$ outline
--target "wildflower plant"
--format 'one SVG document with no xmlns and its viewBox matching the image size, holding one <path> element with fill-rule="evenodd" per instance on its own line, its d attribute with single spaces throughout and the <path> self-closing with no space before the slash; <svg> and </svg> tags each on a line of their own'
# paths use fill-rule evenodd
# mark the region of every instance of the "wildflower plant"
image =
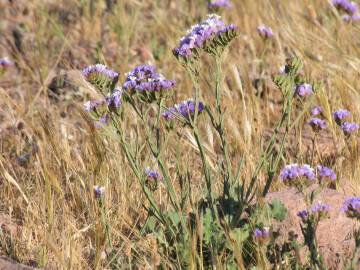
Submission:
<svg viewBox="0 0 360 270">
<path fill-rule="evenodd" d="M 338 110 L 333 113 L 333 117 L 337 125 L 341 126 L 345 119 L 351 116 L 351 113 L 347 110 L 343 109 L 339 109 L 341 110 Z"/>
<path fill-rule="evenodd" d="M 317 173 L 320 184 L 329 184 L 331 185 L 336 181 L 337 177 L 337 176 L 333 169 L 320 165 L 319 164 L 316 168 Z"/>
<path fill-rule="evenodd" d="M 193 97 L 175 105 L 165 106 L 169 101 L 175 82 L 159 74 L 154 67 L 146 65 L 139 66 L 127 74 L 120 90 L 115 87 L 118 75 L 104 66 L 90 67 L 84 70 L 84 77 L 97 88 L 104 96 L 103 100 L 86 103 L 86 109 L 98 121 L 105 117 L 115 134 L 123 153 L 147 200 L 146 206 L 147 218 L 141 230 L 142 234 L 150 233 L 155 235 L 160 248 L 170 261 L 184 269 L 194 265 L 210 266 L 215 259 L 221 258 L 221 263 L 230 269 L 239 268 L 244 269 L 255 262 L 244 258 L 242 248 L 254 242 L 254 237 L 262 244 L 271 235 L 264 225 L 264 217 L 283 219 L 284 209 L 277 204 L 265 204 L 263 199 L 269 191 L 281 165 L 285 144 L 293 118 L 292 106 L 297 94 L 292 90 L 305 81 L 301 74 L 302 64 L 298 58 L 289 59 L 283 73 L 273 79 L 283 94 L 283 104 L 282 115 L 270 139 L 264 149 L 250 179 L 246 179 L 242 174 L 242 163 L 234 165 L 224 123 L 226 115 L 223 104 L 222 81 L 222 59 L 224 51 L 237 36 L 236 25 L 226 25 L 218 15 L 209 15 L 206 20 L 192 27 L 172 52 L 187 72 L 193 85 L 194 92 Z M 201 161 L 201 179 L 205 182 L 203 194 L 199 200 L 194 201 L 191 189 L 192 172 L 181 170 L 177 159 L 175 173 L 168 167 L 167 154 L 169 137 L 178 135 L 177 130 L 185 128 L 192 133 Z M 214 80 L 212 87 L 215 104 L 206 104 L 201 100 L 202 92 L 200 79 L 201 58 L 206 55 L 214 62 Z M 219 139 L 220 151 L 217 155 L 218 165 L 216 169 L 211 169 L 205 148 L 201 126 L 207 119 Z M 124 112 L 133 111 L 139 120 L 136 128 L 145 136 L 129 137 L 129 127 L 125 127 L 122 122 L 122 114 L 118 111 Z M 156 187 L 160 180 L 164 187 L 170 206 L 164 210 L 155 198 Z M 312 169 L 304 165 L 297 168 L 295 173 L 301 178 L 307 178 L 313 182 L 315 175 Z M 257 262 L 265 267 L 268 263 L 265 252 L 261 251 L 261 256 L 253 256 Z M 154 160 L 157 171 L 144 166 L 148 159 Z M 175 192 L 174 174 L 179 179 L 180 193 Z M 293 176 L 290 170 L 287 175 L 283 172 L 284 183 L 290 181 Z M 189 243 L 195 243 L 195 254 L 189 255 Z M 265 173 L 265 184 L 262 188 L 259 181 Z M 222 184 L 219 190 L 214 187 L 215 180 Z M 253 234 L 254 227 L 259 229 L 262 234 Z M 275 141 L 280 141 L 280 152 L 275 145 Z M 244 215 L 249 215 L 248 222 L 243 222 Z M 149 154 L 145 159 L 142 153 L 147 150 Z"/>
<path fill-rule="evenodd" d="M 313 117 L 308 123 L 311 127 L 314 132 L 319 132 L 321 130 L 326 129 L 327 125 L 325 120 L 319 118 Z"/>
<path fill-rule="evenodd" d="M 260 36 L 264 39 L 269 39 L 273 37 L 274 35 L 273 30 L 269 27 L 264 25 L 260 25 L 257 27 L 257 31 Z"/>
<path fill-rule="evenodd" d="M 320 106 L 314 106 L 311 110 L 311 115 L 314 117 L 318 117 L 323 115 L 323 108 Z"/>
<path fill-rule="evenodd" d="M 354 1 L 346 0 L 333 0 L 332 2 L 333 6 L 339 10 L 340 11 L 344 12 L 349 15 L 354 15 L 358 10 L 358 5 Z"/>
<path fill-rule="evenodd" d="M 316 232 L 319 222 L 324 219 L 329 217 L 329 212 L 331 208 L 330 205 L 319 202 L 311 206 L 310 210 L 303 210 L 298 212 L 298 216 L 301 220 L 301 230 L 304 237 L 304 244 L 308 247 L 309 251 L 309 261 L 313 269 L 327 269 L 325 265 L 322 257 L 319 252 L 316 237 Z"/>
<path fill-rule="evenodd" d="M 345 122 L 341 124 L 341 128 L 343 132 L 346 136 L 350 136 L 352 134 L 358 131 L 359 127 L 360 126 L 356 123 L 350 122 Z"/>
<path fill-rule="evenodd" d="M 97 64 L 93 66 L 89 66 L 83 69 L 82 73 L 86 80 L 94 86 L 98 90 L 99 90 L 101 94 L 106 95 L 108 94 L 114 89 L 117 82 L 119 78 L 119 74 L 102 64 Z"/>
<path fill-rule="evenodd" d="M 347 216 L 351 218 L 360 219 L 360 197 L 351 197 L 353 198 L 349 198 L 343 203 L 342 210 Z"/>
<path fill-rule="evenodd" d="M 154 66 L 146 65 L 141 65 L 131 70 L 127 75 L 124 83 L 122 87 L 123 91 L 129 96 L 137 96 L 142 101 L 146 103 L 151 103 L 160 99 L 165 98 L 171 95 L 171 91 L 175 85 L 175 80 L 168 80 L 161 74 L 156 72 L 156 68 Z"/>
</svg>

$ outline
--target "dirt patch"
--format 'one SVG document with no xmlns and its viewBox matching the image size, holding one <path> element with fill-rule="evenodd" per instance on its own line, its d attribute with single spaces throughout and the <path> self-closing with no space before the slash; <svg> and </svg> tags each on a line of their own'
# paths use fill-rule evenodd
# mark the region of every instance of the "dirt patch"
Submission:
<svg viewBox="0 0 360 270">
<path fill-rule="evenodd" d="M 343 191 L 328 189 L 323 189 L 315 200 L 331 205 L 330 218 L 320 221 L 317 231 L 317 240 L 320 251 L 329 269 L 343 269 L 344 265 L 353 254 L 355 247 L 355 242 L 353 236 L 354 229 L 359 227 L 354 220 L 347 217 L 341 210 L 342 205 L 346 198 L 351 197 Z M 282 222 L 274 225 L 274 229 L 279 231 L 280 235 L 279 242 L 283 243 L 288 240 L 288 235 L 292 232 L 297 236 L 300 243 L 303 241 L 300 225 L 300 220 L 297 216 L 298 212 L 307 208 L 303 195 L 298 192 L 295 188 L 289 188 L 279 192 L 269 193 L 267 200 L 279 199 L 286 207 L 288 212 L 286 219 Z M 305 254 L 304 249 L 302 254 Z M 347 190 L 345 187 L 343 190 Z"/>
</svg>

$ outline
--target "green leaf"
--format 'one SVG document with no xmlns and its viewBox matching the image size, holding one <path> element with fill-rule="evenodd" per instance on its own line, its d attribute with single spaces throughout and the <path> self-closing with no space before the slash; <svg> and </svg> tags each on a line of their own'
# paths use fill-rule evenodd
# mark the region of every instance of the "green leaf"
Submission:
<svg viewBox="0 0 360 270">
<path fill-rule="evenodd" d="M 269 204 L 270 212 L 271 217 L 279 221 L 283 221 L 286 217 L 287 213 L 287 210 L 283 203 L 279 200 L 277 199 L 273 199 L 271 203 Z"/>
</svg>

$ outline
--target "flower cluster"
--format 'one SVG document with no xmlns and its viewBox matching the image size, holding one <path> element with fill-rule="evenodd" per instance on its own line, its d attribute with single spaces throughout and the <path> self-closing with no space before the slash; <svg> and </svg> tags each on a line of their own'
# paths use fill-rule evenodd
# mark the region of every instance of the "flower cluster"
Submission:
<svg viewBox="0 0 360 270">
<path fill-rule="evenodd" d="M 322 119 L 314 117 L 307 123 L 312 127 L 312 128 L 314 132 L 319 132 L 321 130 L 325 129 L 327 126 L 326 121 Z"/>
<path fill-rule="evenodd" d="M 161 92 L 170 90 L 175 86 L 175 81 L 171 80 L 167 80 L 163 75 L 156 72 L 156 68 L 154 66 L 146 65 L 140 65 L 127 74 L 127 76 L 123 85 L 123 90 L 131 93 L 138 92 L 142 93 L 143 92 Z"/>
<path fill-rule="evenodd" d="M 308 215 L 309 217 L 309 212 L 306 210 L 301 210 L 303 211 L 299 211 L 297 214 L 297 216 L 301 218 L 303 220 L 307 219 Z"/>
<path fill-rule="evenodd" d="M 145 173 L 148 179 L 154 180 L 158 180 L 160 179 L 160 175 L 157 171 L 153 170 L 152 170 L 148 167 L 145 168 Z"/>
<path fill-rule="evenodd" d="M 122 101 L 122 90 L 118 88 L 115 88 L 112 93 L 103 99 L 98 100 L 88 101 L 84 104 L 84 110 L 89 113 L 90 113 L 92 117 L 96 120 L 95 125 L 95 126 L 99 128 L 102 126 L 107 124 L 109 120 L 109 112 L 117 112 L 117 110 L 121 107 Z"/>
<path fill-rule="evenodd" d="M 347 110 L 341 109 L 337 111 L 336 110 L 333 114 L 333 117 L 336 123 L 337 123 L 340 127 L 344 119 L 349 117 L 350 116 L 351 116 L 350 112 Z"/>
<path fill-rule="evenodd" d="M 230 41 L 236 37 L 236 25 L 227 25 L 222 21 L 220 16 L 213 14 L 208 16 L 206 20 L 200 23 L 195 25 L 189 30 L 187 35 L 180 39 L 179 45 L 173 50 L 173 54 L 179 59 L 183 59 L 186 60 L 193 57 L 197 58 L 199 54 L 201 49 L 209 53 L 217 53 L 218 49 L 222 49 L 227 46 Z"/>
<path fill-rule="evenodd" d="M 7 68 L 12 65 L 12 63 L 9 59 L 5 57 L 6 58 L 0 58 L 0 75 L 4 73 Z"/>
<path fill-rule="evenodd" d="M 158 184 L 158 180 L 162 179 L 161 178 L 161 176 L 158 172 L 147 167 L 146 167 L 144 172 L 145 172 L 146 179 L 145 180 L 145 184 L 149 189 L 153 191 L 156 190 Z"/>
<path fill-rule="evenodd" d="M 311 115 L 314 116 L 319 116 L 323 114 L 323 108 L 319 106 L 314 106 L 311 110 Z"/>
<path fill-rule="evenodd" d="M 191 119 L 194 117 L 196 109 L 196 102 L 191 99 L 182 102 L 174 106 L 167 109 L 162 115 L 165 120 L 170 121 L 174 119 L 183 117 L 187 120 Z M 198 114 L 200 114 L 204 109 L 204 105 L 202 102 L 198 102 Z"/>
<path fill-rule="evenodd" d="M 309 96 L 313 94 L 313 88 L 311 84 L 304 83 L 300 85 L 298 85 L 295 89 L 295 94 L 296 94 L 301 97 L 305 97 Z"/>
<path fill-rule="evenodd" d="M 322 203 L 318 202 L 320 203 L 317 203 L 311 207 L 311 213 L 322 217 L 327 215 L 330 209 L 331 209 L 330 205 Z"/>
<path fill-rule="evenodd" d="M 320 202 L 315 204 L 311 207 L 310 211 L 306 210 L 299 211 L 297 214 L 297 216 L 301 218 L 303 222 L 307 220 L 310 217 L 315 218 L 316 221 L 318 221 L 329 216 L 329 212 L 331 208 L 331 206 Z"/>
<path fill-rule="evenodd" d="M 350 15 L 353 15 L 357 12 L 358 8 L 356 3 L 348 0 L 333 0 L 332 3 L 337 9 L 342 11 Z"/>
<path fill-rule="evenodd" d="M 107 104 L 110 111 L 115 111 L 120 108 L 120 107 L 122 103 L 122 97 L 123 93 L 122 89 L 118 88 L 115 88 L 111 95 L 107 96 L 105 99 Z"/>
<path fill-rule="evenodd" d="M 348 199 L 344 202 L 344 203 L 342 207 L 342 211 L 345 212 L 348 217 L 360 219 L 360 197 L 353 197 Z"/>
<path fill-rule="evenodd" d="M 294 185 L 305 184 L 310 181 L 311 182 L 315 180 L 315 175 L 314 171 L 310 166 L 305 164 L 301 166 L 297 164 L 291 164 L 286 166 L 285 167 L 282 171 L 281 170 L 280 177 L 281 181 L 286 184 L 290 185 Z"/>
<path fill-rule="evenodd" d="M 339 110 L 334 112 L 333 115 L 334 119 L 337 124 L 341 128 L 343 132 L 346 136 L 350 136 L 351 134 L 356 132 L 359 128 L 359 125 L 356 123 L 345 121 L 345 119 L 350 117 L 351 115 L 351 113 L 347 110 L 341 109 Z"/>
<path fill-rule="evenodd" d="M 231 4 L 230 0 L 212 0 L 208 3 L 208 7 L 211 9 L 215 9 L 224 7 L 225 8 L 232 8 L 232 2 Z"/>
<path fill-rule="evenodd" d="M 346 136 L 350 136 L 351 134 L 356 132 L 359 128 L 359 125 L 357 123 L 349 122 L 344 122 L 343 124 L 342 122 L 341 128 L 344 133 Z"/>
<path fill-rule="evenodd" d="M 358 5 L 354 2 L 347 0 L 333 0 L 333 2 L 332 2 L 335 8 L 336 8 L 340 11 L 344 12 L 345 14 L 342 15 L 343 22 L 358 21 L 360 20 L 360 16 L 358 12 Z"/>
<path fill-rule="evenodd" d="M 337 177 L 336 173 L 330 168 L 320 165 L 318 165 L 317 168 L 318 178 L 319 176 L 320 182 L 322 182 L 335 181 Z"/>
<path fill-rule="evenodd" d="M 270 237 L 270 231 L 269 227 L 268 227 L 261 228 L 256 228 L 253 233 L 253 235 L 256 241 L 263 243 L 267 241 Z"/>
<path fill-rule="evenodd" d="M 360 14 L 351 15 L 351 16 L 347 14 L 345 14 L 342 16 L 342 20 L 347 23 L 352 22 L 356 22 L 360 21 Z"/>
<path fill-rule="evenodd" d="M 97 65 L 87 67 L 83 69 L 82 73 L 86 80 L 89 82 L 101 91 L 101 93 L 105 95 L 109 93 L 114 89 L 117 82 L 119 78 L 119 74 L 116 72 L 108 68 L 104 65 L 100 64 L 95 64 Z"/>
<path fill-rule="evenodd" d="M 260 36 L 264 39 L 268 39 L 274 36 L 274 34 L 271 28 L 267 26 L 263 25 L 261 25 L 257 27 L 257 31 Z"/>
<path fill-rule="evenodd" d="M 12 62 L 6 57 L 4 58 L 0 58 L 0 67 L 2 68 L 6 68 L 12 65 Z"/>
<path fill-rule="evenodd" d="M 104 197 L 105 193 L 105 187 L 101 186 L 94 186 L 93 189 L 95 197 L 95 198 L 100 199 L 102 199 Z"/>
</svg>

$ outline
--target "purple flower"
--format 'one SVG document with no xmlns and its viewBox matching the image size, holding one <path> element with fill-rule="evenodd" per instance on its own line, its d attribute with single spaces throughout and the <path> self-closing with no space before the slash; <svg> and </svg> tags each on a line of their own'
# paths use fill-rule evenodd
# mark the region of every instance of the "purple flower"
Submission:
<svg viewBox="0 0 360 270">
<path fill-rule="evenodd" d="M 177 109 L 175 107 L 171 107 L 166 110 L 166 111 L 162 113 L 162 117 L 166 120 L 169 121 L 174 119 L 175 118 L 176 118 L 177 113 Z"/>
<path fill-rule="evenodd" d="M 105 187 L 101 186 L 94 186 L 93 189 L 95 197 L 95 198 L 100 199 L 104 197 L 105 193 Z"/>
<path fill-rule="evenodd" d="M 97 65 L 87 67 L 83 69 L 82 73 L 86 80 L 98 88 L 105 94 L 106 94 L 114 89 L 119 77 L 118 73 L 108 68 L 104 65 L 100 64 L 95 64 Z"/>
<path fill-rule="evenodd" d="M 345 212 L 348 217 L 360 219 L 360 197 L 351 197 L 353 198 L 348 198 L 344 203 L 341 209 L 344 213 Z"/>
<path fill-rule="evenodd" d="M 317 172 L 319 177 L 321 181 L 321 182 L 330 180 L 331 181 L 335 181 L 337 177 L 336 173 L 330 168 L 320 165 L 317 166 Z"/>
<path fill-rule="evenodd" d="M 311 207 L 311 215 L 316 218 L 317 221 L 319 221 L 324 218 L 329 217 L 329 212 L 331 208 L 331 206 L 330 205 L 319 202 L 320 203 L 317 203 Z"/>
<path fill-rule="evenodd" d="M 315 117 L 311 119 L 308 124 L 311 126 L 314 132 L 317 132 L 326 128 L 327 126 L 326 121 L 318 118 L 316 118 Z"/>
<path fill-rule="evenodd" d="M 196 106 L 195 102 L 191 99 L 184 101 L 166 110 L 162 115 L 164 119 L 168 121 L 177 118 L 181 117 L 181 116 L 188 120 L 189 120 L 190 116 L 192 118 L 195 114 L 195 110 Z M 200 101 L 198 104 L 198 114 L 200 114 L 204 109 L 204 104 Z"/>
<path fill-rule="evenodd" d="M 314 171 L 310 166 L 305 164 L 305 165 L 300 166 L 297 164 L 291 164 L 286 166 L 285 167 L 282 171 L 281 170 L 280 177 L 281 181 L 285 184 L 294 185 L 298 185 L 303 180 L 311 181 L 315 180 L 315 176 Z"/>
<path fill-rule="evenodd" d="M 95 127 L 99 129 L 109 124 L 110 119 L 108 114 L 105 114 L 101 116 L 97 122 L 95 122 Z"/>
<path fill-rule="evenodd" d="M 231 4 L 230 0 L 212 0 L 208 3 L 208 7 L 213 9 L 216 8 L 220 8 L 222 7 L 227 8 L 231 8 L 232 6 L 232 2 Z"/>
<path fill-rule="evenodd" d="M 161 178 L 159 173 L 157 171 L 153 170 L 149 169 L 151 168 L 146 167 L 145 169 L 145 173 L 148 179 L 153 180 L 159 180 Z"/>
<path fill-rule="evenodd" d="M 312 85 L 305 83 L 303 84 L 302 84 L 296 87 L 295 92 L 298 96 L 302 97 L 311 96 L 309 95 L 313 94 L 313 90 Z"/>
<path fill-rule="evenodd" d="M 312 116 L 315 116 L 322 115 L 323 111 L 322 107 L 318 106 L 316 106 L 312 108 L 311 111 Z"/>
<path fill-rule="evenodd" d="M 188 32 L 188 34 L 181 38 L 179 43 L 177 47 L 173 50 L 173 54 L 178 58 L 186 59 L 192 57 L 197 57 L 200 49 L 204 49 L 207 52 L 211 53 L 219 47 L 225 47 L 236 35 L 236 25 L 227 25 L 222 21 L 220 16 L 213 14 L 208 16 L 208 18 L 202 22 L 191 27 L 191 28 Z"/>
<path fill-rule="evenodd" d="M 359 125 L 356 123 L 348 122 L 344 122 L 341 126 L 342 131 L 343 129 L 344 134 L 348 136 L 355 132 L 359 129 Z"/>
<path fill-rule="evenodd" d="M 124 91 L 135 92 L 161 92 L 165 91 L 170 90 L 174 87 L 175 81 L 171 80 L 167 80 L 164 76 L 156 72 L 156 68 L 154 66 L 146 65 L 140 65 L 127 74 L 123 87 Z"/>
<path fill-rule="evenodd" d="M 257 27 L 257 31 L 262 38 L 266 39 L 270 38 L 274 36 L 274 34 L 271 28 L 267 26 L 263 25 L 261 25 Z"/>
<path fill-rule="evenodd" d="M 12 62 L 6 57 L 4 58 L 0 58 L 0 67 L 2 68 L 6 68 L 12 65 Z"/>
<path fill-rule="evenodd" d="M 354 15 L 357 11 L 357 4 L 354 2 L 347 0 L 333 0 L 332 2 L 335 7 L 339 10 L 343 11 L 349 14 L 350 15 Z"/>
<path fill-rule="evenodd" d="M 343 120 L 351 115 L 349 111 L 347 110 L 341 109 L 339 110 L 334 112 L 333 115 L 335 121 L 340 127 L 342 124 L 342 122 Z"/>
<path fill-rule="evenodd" d="M 261 229 L 259 228 L 255 228 L 253 235 L 256 240 L 260 242 L 265 242 L 269 239 L 270 235 L 270 229 L 267 227 L 265 227 Z"/>
<path fill-rule="evenodd" d="M 297 216 L 301 218 L 304 223 L 309 217 L 315 217 L 317 221 L 328 216 L 329 214 L 329 210 L 331 209 L 330 205 L 319 202 L 320 203 L 317 203 L 311 207 L 310 211 L 306 210 L 299 211 L 297 214 Z"/>
<path fill-rule="evenodd" d="M 120 107 L 122 103 L 122 94 L 123 94 L 121 89 L 117 88 L 115 88 L 113 92 L 110 96 L 106 97 L 106 101 L 108 106 L 111 111 L 113 111 L 119 108 L 121 108 Z"/>
<path fill-rule="evenodd" d="M 297 214 L 297 216 L 304 220 L 309 216 L 309 212 L 306 210 L 301 210 L 303 211 L 299 211 Z"/>
<path fill-rule="evenodd" d="M 311 211 L 312 214 L 316 214 L 323 215 L 329 212 L 330 208 L 331 208 L 330 205 L 321 203 L 319 202 L 312 206 Z"/>
<path fill-rule="evenodd" d="M 355 13 L 357 14 L 351 15 L 346 14 L 342 15 L 342 19 L 345 23 L 356 22 L 360 21 L 360 15 L 359 13 Z"/>
</svg>

